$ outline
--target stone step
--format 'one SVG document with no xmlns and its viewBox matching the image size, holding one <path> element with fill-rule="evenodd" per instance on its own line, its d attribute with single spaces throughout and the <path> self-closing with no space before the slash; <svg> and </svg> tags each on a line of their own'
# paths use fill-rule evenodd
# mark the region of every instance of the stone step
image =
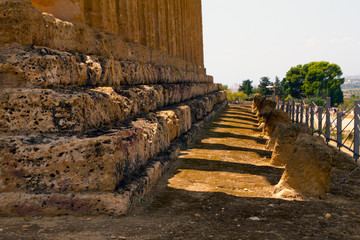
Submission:
<svg viewBox="0 0 360 240">
<path fill-rule="evenodd" d="M 20 133 L 50 133 L 79 132 L 91 129 L 106 127 L 109 128 L 120 126 L 122 121 L 136 116 L 140 114 L 151 112 L 170 105 L 177 104 L 190 99 L 212 93 L 218 90 L 219 86 L 216 84 L 166 84 L 164 85 L 143 85 L 117 88 L 107 87 L 87 88 L 70 90 L 60 89 L 34 89 L 30 88 L 16 89 L 13 88 L 0 90 L 0 134 L 9 133 L 15 134 Z M 212 98 L 216 98 L 218 94 L 222 95 L 225 93 L 214 93 Z"/>
<path fill-rule="evenodd" d="M 128 179 L 142 167 L 147 161 L 166 149 L 170 146 L 170 142 L 179 137 L 190 129 L 192 125 L 205 117 L 213 111 L 226 104 L 226 93 L 220 92 L 191 100 L 171 108 L 145 114 L 141 117 L 128 122 L 117 129 L 99 129 L 74 135 L 47 134 L 35 134 L 4 136 L 0 139 L 0 192 L 16 191 L 39 192 L 96 191 L 114 191 L 121 182 Z"/>
<path fill-rule="evenodd" d="M 147 194 L 160 176 L 168 169 L 170 162 L 175 160 L 180 153 L 180 149 L 188 145 L 207 121 L 212 118 L 217 113 L 227 106 L 227 102 L 223 101 L 222 103 L 215 105 L 213 111 L 207 115 L 204 119 L 192 125 L 190 130 L 173 141 L 168 149 L 149 161 L 136 175 L 129 179 L 113 192 L 105 192 L 99 191 L 93 192 L 89 191 L 85 192 L 71 192 L 67 191 L 63 192 L 37 192 L 37 193 L 21 191 L 13 192 L 0 192 L 0 216 L 8 216 L 12 215 L 29 216 L 58 215 L 64 214 L 79 215 L 89 214 L 93 215 L 102 214 L 114 215 L 117 216 L 126 214 L 130 208 Z"/>
<path fill-rule="evenodd" d="M 149 84 L 180 83 L 213 83 L 212 77 L 194 72 L 179 69 L 172 66 L 163 67 L 147 63 L 124 61 L 118 60 L 111 56 L 105 56 L 99 57 L 95 55 L 88 55 L 59 51 L 44 47 L 30 46 L 25 46 L 18 44 L 6 44 L 0 46 L 0 78 L 1 88 L 10 87 L 49 87 L 72 86 L 109 86 L 118 87 L 122 85 Z"/>
</svg>

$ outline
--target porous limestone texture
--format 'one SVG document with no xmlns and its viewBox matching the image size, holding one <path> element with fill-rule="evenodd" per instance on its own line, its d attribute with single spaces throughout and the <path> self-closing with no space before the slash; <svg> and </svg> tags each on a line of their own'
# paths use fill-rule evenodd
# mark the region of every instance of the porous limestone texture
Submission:
<svg viewBox="0 0 360 240">
<path fill-rule="evenodd" d="M 282 123 L 280 122 L 276 122 L 273 131 L 266 142 L 265 147 L 265 148 L 269 150 L 273 150 L 275 146 L 276 141 L 282 133 L 285 128 L 286 130 L 287 124 Z"/>
<path fill-rule="evenodd" d="M 292 154 L 295 148 L 295 142 L 301 133 L 302 134 L 306 134 L 311 135 L 312 133 L 311 129 L 303 124 L 293 123 L 294 124 L 286 125 L 278 125 L 279 129 L 279 134 L 275 142 L 275 145 L 270 162 L 270 164 L 280 166 L 286 165 Z"/>
<path fill-rule="evenodd" d="M 151 189 L 157 180 L 179 154 L 180 148 L 186 146 L 207 121 L 227 106 L 226 92 L 221 90 L 221 85 L 213 83 L 212 77 L 206 75 L 202 62 L 201 0 L 154 1 L 114 0 L 89 1 L 79 0 L 0 0 L 0 215 L 95 214 L 122 215 Z"/>
<path fill-rule="evenodd" d="M 257 108 L 257 112 L 256 110 L 258 116 L 260 115 L 265 114 L 276 108 L 276 102 L 272 101 L 273 100 L 263 99 L 259 104 Z"/>
<path fill-rule="evenodd" d="M 109 192 L 97 191 L 75 192 L 67 191 L 61 192 L 47 191 L 34 193 L 30 191 L 12 192 L 4 192 L 0 194 L 0 215 L 12 215 L 29 216 L 69 214 L 83 215 L 84 214 L 108 214 L 117 216 L 126 214 L 130 208 L 150 190 L 157 180 L 168 167 L 171 162 L 176 159 L 180 152 L 180 148 L 186 147 L 192 140 L 203 126 L 205 122 L 214 117 L 216 113 L 227 105 L 226 101 L 219 104 L 215 105 L 213 111 L 207 115 L 204 119 L 192 125 L 191 129 L 173 141 L 168 149 L 146 163 L 146 165 L 131 178 L 123 182 L 116 191 Z"/>
<path fill-rule="evenodd" d="M 1 89 L 8 86 L 19 87 L 53 87 L 76 86 L 112 86 L 117 87 L 121 85 L 148 84 L 181 83 L 212 83 L 212 78 L 205 75 L 199 75 L 193 72 L 186 71 L 177 69 L 173 67 L 160 67 L 152 64 L 117 60 L 112 57 L 100 57 L 74 53 L 62 52 L 43 47 L 29 46 L 22 46 L 18 44 L 5 44 L 0 47 L 0 65 Z"/>
<path fill-rule="evenodd" d="M 254 97 L 252 103 L 252 111 L 255 112 L 258 110 L 260 104 L 263 99 L 264 98 L 260 95 L 262 94 L 257 93 L 253 95 L 255 96 Z"/>
<path fill-rule="evenodd" d="M 138 0 L 37 0 L 31 0 L 32 4 L 43 11 L 52 14 L 57 18 L 67 21 L 85 23 L 90 26 L 103 32 L 122 36 L 126 42 L 135 42 L 154 49 L 160 50 L 170 55 L 179 57 L 189 62 L 195 63 L 199 66 L 203 66 L 202 14 L 201 13 L 201 0 L 152 0 L 150 1 Z"/>
<path fill-rule="evenodd" d="M 296 146 L 291 156 L 286 165 L 285 170 L 279 182 L 276 186 L 275 193 L 278 196 L 289 197 L 298 194 L 305 197 L 324 198 L 330 187 L 331 175 L 331 169 L 334 153 L 332 149 L 328 147 L 322 138 L 302 133 L 298 138 L 294 144 Z"/>
<path fill-rule="evenodd" d="M 281 110 L 275 109 L 270 108 L 272 107 L 265 107 L 259 114 L 260 119 L 264 122 L 263 133 L 264 135 L 269 136 L 271 135 L 275 127 L 276 123 L 280 122 L 286 124 L 290 124 L 291 120 L 287 113 Z"/>
<path fill-rule="evenodd" d="M 54 134 L 4 136 L 1 140 L 0 161 L 1 181 L 0 192 L 17 190 L 30 191 L 44 191 L 48 190 L 60 192 L 65 191 L 114 191 L 119 184 L 129 177 L 149 160 L 168 148 L 171 141 L 191 129 L 192 124 L 202 119 L 211 112 L 216 104 L 222 103 L 225 99 L 225 93 L 215 93 L 207 96 L 185 102 L 168 110 L 162 110 L 146 114 L 133 120 L 128 121 L 117 128 L 96 128 L 96 130 L 89 130 L 77 135 L 69 134 Z M 204 108 L 199 109 L 197 104 L 204 104 Z"/>
<path fill-rule="evenodd" d="M 217 91 L 219 87 L 215 84 L 165 84 L 163 85 L 141 85 L 115 88 L 109 87 L 101 87 L 85 89 L 58 89 L 8 88 L 0 90 L 0 134 L 4 132 L 19 133 L 80 132 L 97 128 L 111 127 L 121 126 L 121 121 L 134 117 L 142 113 L 148 113 L 164 107 L 183 102 L 192 98 L 203 96 Z M 193 114 L 199 113 L 202 117 L 203 113 L 200 109 L 199 111 Z M 205 109 L 206 104 L 198 108 Z M 206 101 L 212 101 L 213 96 Z"/>
<path fill-rule="evenodd" d="M 188 61 L 180 55 L 172 55 L 160 50 L 148 47 L 139 43 L 131 41 L 129 42 L 124 40 L 123 36 L 119 35 L 107 34 L 91 27 L 85 23 L 63 21 L 46 12 L 42 12 L 32 6 L 24 0 L 0 0 L 0 45 L 5 44 L 19 43 L 23 45 L 32 45 L 45 47 L 63 52 L 82 54 L 102 58 L 110 58 L 121 61 L 129 61 L 136 64 L 143 63 L 151 64 L 160 67 L 174 68 L 177 71 L 183 71 L 190 72 L 197 75 L 197 79 L 200 77 L 212 79 L 212 77 L 206 75 L 203 65 L 192 61 Z M 203 51 L 202 45 L 197 47 L 198 51 Z M 179 75 L 179 80 L 184 77 Z M 202 32 L 201 27 L 198 31 Z"/>
</svg>

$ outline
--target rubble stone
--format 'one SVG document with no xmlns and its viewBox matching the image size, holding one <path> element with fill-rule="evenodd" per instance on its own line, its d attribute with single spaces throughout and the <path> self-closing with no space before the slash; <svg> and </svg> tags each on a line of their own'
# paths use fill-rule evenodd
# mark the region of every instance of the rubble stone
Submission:
<svg viewBox="0 0 360 240">
<path fill-rule="evenodd" d="M 275 192 L 276 196 L 290 196 L 290 193 L 299 194 L 305 197 L 324 198 L 330 187 L 331 168 L 333 159 L 334 153 L 325 143 L 322 138 L 306 134 L 300 134 L 294 145 L 296 146 L 291 156 L 286 165 L 285 171 L 276 187 Z"/>
<path fill-rule="evenodd" d="M 307 134 L 311 136 L 312 132 L 310 128 L 306 126 L 301 124 L 294 123 L 292 124 L 283 126 L 280 130 L 281 133 L 278 136 L 275 142 L 275 145 L 270 162 L 270 164 L 280 166 L 286 165 L 292 154 L 295 148 L 295 143 L 300 134 Z"/>
</svg>

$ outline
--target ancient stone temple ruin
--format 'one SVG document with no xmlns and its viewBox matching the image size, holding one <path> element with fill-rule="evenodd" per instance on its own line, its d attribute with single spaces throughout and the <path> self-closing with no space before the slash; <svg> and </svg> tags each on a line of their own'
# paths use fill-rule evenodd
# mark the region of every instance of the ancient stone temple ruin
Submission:
<svg viewBox="0 0 360 240">
<path fill-rule="evenodd" d="M 0 215 L 87 214 L 104 213 L 118 215 L 125 214 L 131 205 L 143 197 L 168 165 L 178 154 L 180 148 L 188 144 L 207 119 L 227 105 L 226 95 L 206 72 L 203 63 L 201 0 L 193 0 L 0 0 L 0 188 Z"/>
</svg>

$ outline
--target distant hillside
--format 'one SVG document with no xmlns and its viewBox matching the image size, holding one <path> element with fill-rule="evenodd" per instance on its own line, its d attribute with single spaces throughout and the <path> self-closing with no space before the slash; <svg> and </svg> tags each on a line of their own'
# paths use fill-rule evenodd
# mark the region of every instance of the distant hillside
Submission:
<svg viewBox="0 0 360 240">
<path fill-rule="evenodd" d="M 360 75 L 356 75 L 358 76 L 346 76 L 345 79 L 345 83 L 342 85 L 342 89 L 347 89 L 360 88 Z"/>
</svg>

